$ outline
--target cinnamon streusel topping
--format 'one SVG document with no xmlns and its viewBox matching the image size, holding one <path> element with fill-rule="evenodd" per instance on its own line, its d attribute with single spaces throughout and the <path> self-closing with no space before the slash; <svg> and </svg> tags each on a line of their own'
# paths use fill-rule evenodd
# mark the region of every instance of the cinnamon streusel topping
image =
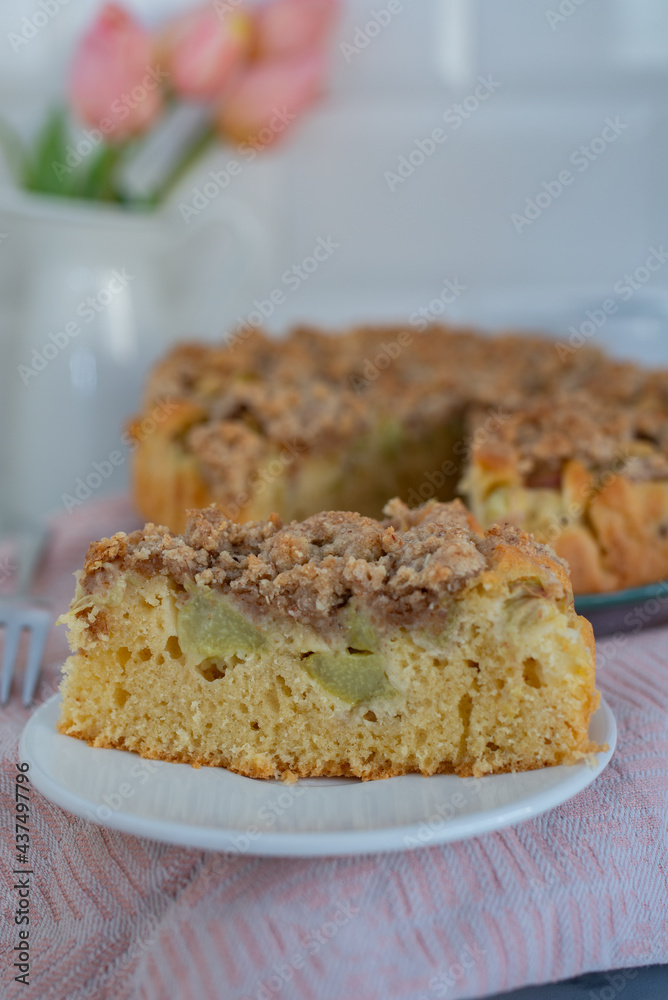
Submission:
<svg viewBox="0 0 668 1000">
<path fill-rule="evenodd" d="M 325 512 L 285 526 L 275 514 L 266 522 L 235 523 L 224 518 L 216 507 L 191 513 L 184 536 L 172 536 L 166 529 L 151 524 L 127 536 L 122 533 L 91 545 L 85 561 L 83 587 L 90 594 L 109 586 L 116 570 L 167 575 L 180 584 L 190 579 L 227 592 L 257 614 L 278 610 L 301 621 L 322 623 L 353 599 L 375 617 L 396 622 L 426 620 L 441 609 L 444 599 L 462 590 L 472 578 L 479 577 L 499 559 L 504 547 L 531 558 L 544 578 L 544 587 L 558 597 L 568 593 L 567 575 L 548 548 L 537 546 L 529 536 L 511 527 L 494 528 L 484 536 L 459 500 L 449 504 L 433 503 L 411 510 L 396 498 L 386 506 L 386 520 L 379 521 L 349 512 Z"/>
</svg>

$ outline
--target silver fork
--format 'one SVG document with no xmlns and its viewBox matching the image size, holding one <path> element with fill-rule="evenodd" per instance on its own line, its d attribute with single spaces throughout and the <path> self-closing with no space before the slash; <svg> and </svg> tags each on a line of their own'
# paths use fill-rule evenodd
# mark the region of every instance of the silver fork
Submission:
<svg viewBox="0 0 668 1000">
<path fill-rule="evenodd" d="M 44 650 L 52 620 L 47 602 L 29 596 L 29 591 L 42 556 L 48 533 L 45 528 L 30 528 L 17 534 L 17 546 L 18 566 L 15 593 L 9 597 L 0 596 L 0 627 L 5 626 L 5 639 L 0 686 L 0 703 L 3 707 L 8 702 L 15 670 L 21 633 L 25 628 L 30 634 L 29 647 L 23 682 L 23 703 L 26 708 L 31 705 L 39 678 Z"/>
</svg>

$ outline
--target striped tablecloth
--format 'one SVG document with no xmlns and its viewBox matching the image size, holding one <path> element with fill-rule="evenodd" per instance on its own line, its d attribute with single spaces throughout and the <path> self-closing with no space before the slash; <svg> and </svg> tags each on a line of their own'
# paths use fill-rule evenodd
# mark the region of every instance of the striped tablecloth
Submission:
<svg viewBox="0 0 668 1000">
<path fill-rule="evenodd" d="M 236 858 L 137 839 L 75 818 L 33 792 L 30 817 L 30 986 L 15 981 L 18 938 L 14 814 L 19 735 L 28 715 L 16 699 L 0 712 L 2 823 L 0 840 L 2 892 L 0 995 L 7 999 L 32 996 L 44 1000 L 257 1000 L 409 1000 L 480 997 L 523 985 L 559 980 L 588 971 L 668 962 L 668 631 L 655 629 L 620 642 L 611 637 L 601 643 L 599 683 L 615 713 L 619 729 L 618 750 L 605 774 L 576 798 L 535 821 L 466 842 L 397 854 L 321 860 Z M 138 525 L 127 500 L 117 499 L 88 504 L 56 520 L 50 550 L 39 581 L 39 591 L 51 599 L 55 615 L 65 609 L 73 592 L 72 572 L 81 565 L 88 540 Z M 51 636 L 39 702 L 54 692 L 66 647 L 63 628 Z M 0 587 L 7 576 L 8 552 L 0 549 Z"/>
</svg>

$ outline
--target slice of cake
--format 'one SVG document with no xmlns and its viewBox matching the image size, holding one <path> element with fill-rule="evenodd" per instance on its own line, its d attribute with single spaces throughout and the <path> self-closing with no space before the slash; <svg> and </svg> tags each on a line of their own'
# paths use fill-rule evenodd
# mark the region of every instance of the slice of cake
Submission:
<svg viewBox="0 0 668 1000">
<path fill-rule="evenodd" d="M 214 508 L 192 513 L 182 538 L 154 525 L 91 544 L 67 620 L 72 654 L 64 668 L 60 731 L 98 746 L 130 749 L 147 757 L 225 767 L 255 778 L 342 775 L 371 779 L 413 772 L 479 775 L 575 762 L 596 749 L 587 738 L 590 717 L 597 704 L 594 648 L 590 624 L 575 614 L 568 574 L 551 550 L 510 526 L 482 533 L 460 502 L 434 503 L 412 510 L 394 499 L 383 522 L 346 512 L 327 512 L 285 526 L 276 515 L 265 522 L 234 523 Z"/>
</svg>

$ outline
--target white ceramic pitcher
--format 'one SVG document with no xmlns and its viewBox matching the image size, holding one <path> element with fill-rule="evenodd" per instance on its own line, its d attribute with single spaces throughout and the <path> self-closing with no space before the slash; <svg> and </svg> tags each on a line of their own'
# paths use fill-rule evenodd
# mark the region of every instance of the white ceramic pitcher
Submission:
<svg viewBox="0 0 668 1000">
<path fill-rule="evenodd" d="M 80 496 L 100 479 L 91 496 L 125 488 L 128 452 L 123 437 L 123 424 L 136 408 L 147 368 L 177 339 L 218 337 L 244 306 L 248 283 L 256 273 L 266 243 L 259 223 L 241 203 L 227 198 L 211 204 L 188 227 L 174 210 L 137 214 L 119 207 L 71 201 L 7 190 L 0 197 L 0 531 L 63 509 L 81 481 Z M 109 453 L 119 451 L 124 455 L 107 479 L 95 473 L 96 464 L 107 471 Z"/>
</svg>

